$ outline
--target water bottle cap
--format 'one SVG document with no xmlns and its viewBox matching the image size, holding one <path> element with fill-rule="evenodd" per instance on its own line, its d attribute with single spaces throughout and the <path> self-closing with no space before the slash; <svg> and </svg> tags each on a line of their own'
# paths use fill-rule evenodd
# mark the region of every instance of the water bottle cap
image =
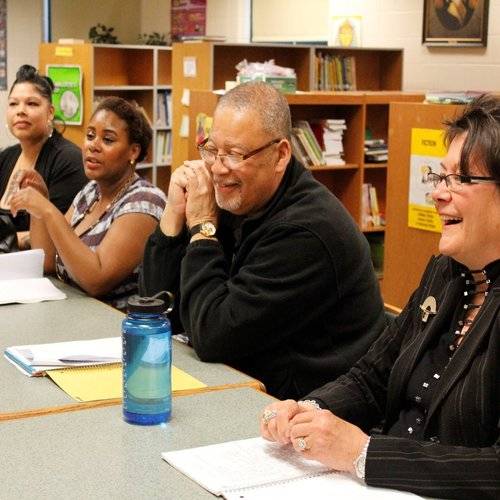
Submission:
<svg viewBox="0 0 500 500">
<path fill-rule="evenodd" d="M 128 312 L 162 313 L 167 311 L 167 307 L 164 300 L 158 298 L 150 297 L 141 297 L 137 295 L 133 295 L 128 300 Z"/>
</svg>

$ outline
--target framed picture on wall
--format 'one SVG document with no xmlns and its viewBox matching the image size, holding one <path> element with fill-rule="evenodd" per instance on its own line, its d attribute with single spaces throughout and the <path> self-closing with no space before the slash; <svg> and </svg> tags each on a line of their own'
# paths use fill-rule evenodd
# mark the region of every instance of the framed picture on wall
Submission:
<svg viewBox="0 0 500 500">
<path fill-rule="evenodd" d="M 479 46 L 486 47 L 487 43 L 488 11 L 489 0 L 424 0 L 423 34 L 422 43 L 428 46 L 455 46 L 459 47 L 470 46 Z"/>
</svg>

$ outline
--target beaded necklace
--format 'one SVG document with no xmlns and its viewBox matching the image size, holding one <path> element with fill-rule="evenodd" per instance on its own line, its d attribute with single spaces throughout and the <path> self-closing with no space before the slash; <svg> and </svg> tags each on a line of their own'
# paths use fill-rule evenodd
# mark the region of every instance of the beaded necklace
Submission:
<svg viewBox="0 0 500 500">
<path fill-rule="evenodd" d="M 482 305 L 488 294 L 491 281 L 488 277 L 485 269 L 481 270 L 474 270 L 470 271 L 472 279 L 469 279 L 465 273 L 461 273 L 461 277 L 465 278 L 465 285 L 466 289 L 464 292 L 465 302 L 463 306 L 463 310 L 456 329 L 454 332 L 454 338 L 449 347 L 450 354 L 453 355 L 456 350 L 460 345 L 463 339 L 468 332 L 477 314 L 479 309 Z M 482 300 L 478 303 L 472 303 L 473 297 L 483 294 Z M 481 274 L 476 282 L 475 275 Z"/>
<path fill-rule="evenodd" d="M 111 200 L 106 206 L 104 210 L 94 222 L 79 235 L 80 236 L 92 230 L 102 219 L 108 212 L 111 208 L 123 195 L 135 179 L 135 172 L 132 172 L 123 185 Z M 99 191 L 97 196 L 93 203 L 90 204 L 82 215 L 79 221 L 73 228 L 74 229 L 84 220 L 86 216 L 92 212 L 99 201 L 101 200 L 102 196 Z"/>
</svg>

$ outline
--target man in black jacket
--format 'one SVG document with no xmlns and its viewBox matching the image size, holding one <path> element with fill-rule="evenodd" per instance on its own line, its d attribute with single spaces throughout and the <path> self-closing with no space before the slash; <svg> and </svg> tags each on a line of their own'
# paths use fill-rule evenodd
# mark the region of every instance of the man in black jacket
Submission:
<svg viewBox="0 0 500 500">
<path fill-rule="evenodd" d="M 145 251 L 141 288 L 142 294 L 152 294 L 164 289 L 176 292 L 179 318 L 173 317 L 174 331 L 185 331 L 201 360 L 226 363 L 262 381 L 270 393 L 281 398 L 296 398 L 345 372 L 365 353 L 385 325 L 383 307 L 366 240 L 340 202 L 291 155 L 290 137 L 291 127 L 290 111 L 285 98 L 274 87 L 261 83 L 249 83 L 237 87 L 219 99 L 210 136 L 199 147 L 202 160 L 187 162 L 172 173 L 166 208 L 158 229 L 150 238 Z"/>
</svg>

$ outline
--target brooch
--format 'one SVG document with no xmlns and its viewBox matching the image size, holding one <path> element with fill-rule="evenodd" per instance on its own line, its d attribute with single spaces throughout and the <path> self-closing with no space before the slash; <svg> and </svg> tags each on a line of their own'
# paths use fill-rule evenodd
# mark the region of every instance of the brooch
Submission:
<svg viewBox="0 0 500 500">
<path fill-rule="evenodd" d="M 426 323 L 428 320 L 430 315 L 435 315 L 437 311 L 437 307 L 436 300 L 433 296 L 428 296 L 423 303 L 419 306 L 422 311 L 422 322 Z"/>
</svg>

